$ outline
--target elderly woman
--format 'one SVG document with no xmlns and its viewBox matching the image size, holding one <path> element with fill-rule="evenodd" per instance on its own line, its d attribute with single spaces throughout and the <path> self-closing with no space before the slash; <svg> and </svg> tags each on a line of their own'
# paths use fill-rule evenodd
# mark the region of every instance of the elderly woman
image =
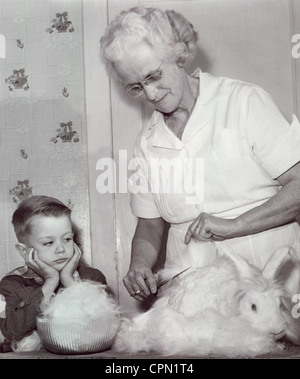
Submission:
<svg viewBox="0 0 300 379">
<path fill-rule="evenodd" d="M 144 7 L 137 7 L 121 13 L 107 28 L 105 34 L 101 39 L 101 55 L 109 76 L 116 79 L 128 95 L 155 109 L 151 120 L 140 133 L 135 144 L 134 154 L 137 159 L 137 169 L 132 179 L 132 210 L 138 221 L 132 244 L 132 253 L 129 271 L 124 280 L 124 284 L 130 294 L 140 300 L 157 291 L 156 277 L 152 272 L 161 248 L 165 223 L 170 223 L 168 236 L 165 266 L 169 267 L 182 261 L 186 265 L 204 265 L 214 258 L 217 247 L 226 244 L 261 269 L 277 247 L 290 245 L 295 253 L 293 259 L 300 254 L 300 234 L 299 225 L 295 220 L 300 211 L 300 125 L 295 115 L 291 126 L 285 119 L 268 93 L 255 85 L 223 77 L 215 77 L 199 69 L 190 76 L 184 69 L 195 59 L 197 35 L 189 21 L 176 12 Z M 294 265 L 287 262 L 292 291 L 298 291 L 299 274 Z"/>
</svg>

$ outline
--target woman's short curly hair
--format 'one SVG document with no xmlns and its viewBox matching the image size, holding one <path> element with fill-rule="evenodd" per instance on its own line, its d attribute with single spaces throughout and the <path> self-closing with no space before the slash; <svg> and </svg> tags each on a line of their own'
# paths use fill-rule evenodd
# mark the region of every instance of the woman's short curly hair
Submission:
<svg viewBox="0 0 300 379">
<path fill-rule="evenodd" d="M 140 44 L 141 42 L 161 53 L 164 58 L 178 63 L 183 67 L 188 67 L 196 56 L 197 52 L 197 34 L 192 24 L 182 15 L 172 10 L 168 10 L 164 11 L 160 9 L 149 7 L 136 7 L 120 13 L 107 27 L 103 36 L 100 41 L 100 51 L 102 60 L 110 77 L 118 79 L 117 74 L 114 69 L 114 63 L 122 61 L 127 52 L 134 52 L 134 47 Z"/>
</svg>

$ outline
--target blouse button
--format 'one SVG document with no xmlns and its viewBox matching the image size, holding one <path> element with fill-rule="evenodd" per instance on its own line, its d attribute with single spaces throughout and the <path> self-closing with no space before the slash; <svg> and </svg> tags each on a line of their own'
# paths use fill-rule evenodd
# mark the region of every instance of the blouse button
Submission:
<svg viewBox="0 0 300 379">
<path fill-rule="evenodd" d="M 23 308 L 25 305 L 24 301 L 21 301 L 18 305 L 17 307 L 19 308 Z"/>
</svg>

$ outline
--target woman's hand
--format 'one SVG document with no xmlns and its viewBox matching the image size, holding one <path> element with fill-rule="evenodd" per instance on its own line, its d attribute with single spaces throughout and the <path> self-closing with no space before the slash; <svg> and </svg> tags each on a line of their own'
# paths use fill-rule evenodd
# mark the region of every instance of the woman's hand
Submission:
<svg viewBox="0 0 300 379">
<path fill-rule="evenodd" d="M 39 257 L 37 250 L 33 249 L 34 248 L 29 248 L 26 253 L 25 257 L 25 261 L 28 267 L 29 267 L 46 280 L 53 280 L 53 281 L 57 280 L 57 285 L 59 281 L 59 275 L 58 271 L 49 265 L 42 261 Z"/>
<path fill-rule="evenodd" d="M 138 300 L 142 301 L 144 298 L 148 297 L 151 293 L 153 294 L 157 292 L 156 280 L 154 274 L 153 276 L 152 270 L 146 267 L 141 267 L 135 266 L 137 267 L 131 267 L 129 271 L 123 280 L 124 285 L 131 296 Z"/>
<path fill-rule="evenodd" d="M 200 241 L 220 241 L 224 240 L 228 238 L 233 238 L 236 229 L 235 220 L 233 219 L 225 219 L 213 216 L 203 212 L 199 216 L 197 219 L 195 219 L 189 227 L 185 237 L 185 243 L 188 244 L 193 236 Z"/>
<path fill-rule="evenodd" d="M 74 283 L 74 280 L 73 275 L 78 266 L 79 260 L 82 254 L 82 253 L 78 246 L 74 243 L 74 253 L 72 257 L 71 258 L 62 269 L 59 274 L 61 283 L 64 287 L 68 287 Z"/>
</svg>

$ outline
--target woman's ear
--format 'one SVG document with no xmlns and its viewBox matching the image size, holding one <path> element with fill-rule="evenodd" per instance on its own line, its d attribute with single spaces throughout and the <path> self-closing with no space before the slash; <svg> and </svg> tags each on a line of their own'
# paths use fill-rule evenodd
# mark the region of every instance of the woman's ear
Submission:
<svg viewBox="0 0 300 379">
<path fill-rule="evenodd" d="M 178 42 L 175 47 L 175 51 L 178 57 L 176 64 L 181 68 L 184 67 L 185 64 L 187 60 L 187 56 L 189 55 L 188 49 L 185 43 L 181 42 Z"/>
<path fill-rule="evenodd" d="M 20 244 L 19 242 L 15 244 L 15 246 L 22 258 L 25 260 L 27 250 L 27 246 L 25 244 L 21 243 Z"/>
</svg>

